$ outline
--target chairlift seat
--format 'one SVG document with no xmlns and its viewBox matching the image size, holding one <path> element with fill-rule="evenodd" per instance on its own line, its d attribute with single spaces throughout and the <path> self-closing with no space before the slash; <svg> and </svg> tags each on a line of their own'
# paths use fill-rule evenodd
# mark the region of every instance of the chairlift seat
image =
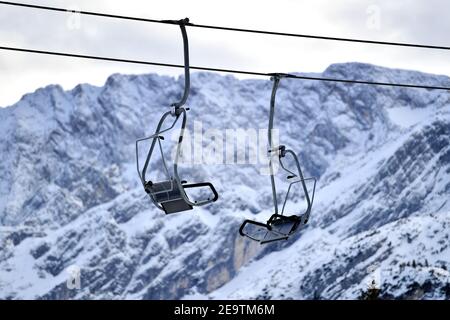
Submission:
<svg viewBox="0 0 450 320">
<path fill-rule="evenodd" d="M 301 216 L 291 215 L 292 216 L 287 216 L 276 214 L 275 214 L 270 217 L 268 223 L 271 227 L 273 232 L 276 232 L 281 234 L 290 235 L 296 230 L 299 225 L 301 221 Z"/>
<path fill-rule="evenodd" d="M 262 244 L 282 240 L 287 240 L 296 230 L 302 221 L 302 216 L 290 215 L 292 216 L 285 216 L 277 214 L 273 214 L 267 222 L 268 223 L 263 223 L 251 220 L 245 220 L 241 226 L 239 231 L 242 236 L 246 236 L 253 240 L 260 242 Z"/>
<path fill-rule="evenodd" d="M 169 180 L 155 183 L 150 182 L 146 183 L 145 187 L 145 191 L 149 194 L 153 201 L 157 203 L 162 207 L 166 214 L 176 213 L 193 209 L 193 206 L 186 201 L 187 197 L 185 191 L 180 189 L 178 183 L 174 180 Z M 209 187 L 214 195 L 211 201 L 217 201 L 218 195 L 213 185 L 207 181 L 203 183 L 189 184 L 185 184 L 181 187 L 184 189 L 189 188 Z M 209 201 L 210 197 L 206 200 Z M 194 201 L 195 204 L 198 201 Z"/>
</svg>

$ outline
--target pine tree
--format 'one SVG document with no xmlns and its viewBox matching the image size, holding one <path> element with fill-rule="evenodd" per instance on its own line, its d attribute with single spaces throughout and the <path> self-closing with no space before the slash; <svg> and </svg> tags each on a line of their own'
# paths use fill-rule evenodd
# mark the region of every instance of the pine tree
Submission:
<svg viewBox="0 0 450 320">
<path fill-rule="evenodd" d="M 379 299 L 380 289 L 376 287 L 376 283 L 374 279 L 366 292 L 362 291 L 360 296 L 359 299 L 362 300 L 377 300 Z"/>
<path fill-rule="evenodd" d="M 314 292 L 313 300 L 321 300 L 321 296 L 319 292 L 316 290 Z"/>
</svg>

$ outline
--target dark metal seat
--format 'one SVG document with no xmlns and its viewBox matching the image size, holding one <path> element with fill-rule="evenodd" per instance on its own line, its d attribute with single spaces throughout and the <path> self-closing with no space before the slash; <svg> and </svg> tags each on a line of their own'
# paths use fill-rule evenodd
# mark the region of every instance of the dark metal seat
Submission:
<svg viewBox="0 0 450 320">
<path fill-rule="evenodd" d="M 212 184 L 208 182 L 192 184 L 183 184 L 180 190 L 179 185 L 175 180 L 169 180 L 167 181 L 159 182 L 157 183 L 147 182 L 144 188 L 154 202 L 160 205 L 166 214 L 176 213 L 193 209 L 193 206 L 187 201 L 188 197 L 184 189 L 191 188 L 209 187 L 213 193 L 213 197 L 207 198 L 206 201 L 216 201 L 218 198 L 218 194 Z M 194 203 L 198 203 L 196 200 Z"/>
<path fill-rule="evenodd" d="M 263 223 L 251 220 L 245 220 L 241 226 L 239 230 L 240 235 L 245 236 L 259 242 L 263 244 L 281 240 L 287 240 L 297 229 L 300 225 L 303 218 L 295 215 L 287 216 L 277 214 L 273 214 L 267 222 L 268 223 Z"/>
</svg>

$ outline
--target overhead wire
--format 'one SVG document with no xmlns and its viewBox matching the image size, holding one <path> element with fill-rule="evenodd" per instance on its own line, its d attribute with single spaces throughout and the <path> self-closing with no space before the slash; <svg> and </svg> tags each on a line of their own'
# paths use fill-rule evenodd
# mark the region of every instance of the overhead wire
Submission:
<svg viewBox="0 0 450 320">
<path fill-rule="evenodd" d="M 450 50 L 450 47 L 426 45 L 409 43 L 399 43 L 358 39 L 340 38 L 310 35 L 278 32 L 215 26 L 187 23 L 185 26 L 242 32 L 247 32 L 283 36 L 287 36 L 309 38 L 327 40 L 357 42 L 369 44 L 401 46 L 431 49 Z M 19 52 L 58 56 L 105 61 L 166 67 L 175 68 L 184 68 L 184 65 L 159 62 L 116 58 L 112 57 L 90 55 L 44 50 L 6 46 L 0 46 L 0 50 L 14 51 Z M 286 74 L 285 77 L 295 79 L 334 82 L 342 83 L 370 85 L 437 90 L 450 90 L 450 87 L 429 85 L 421 85 L 406 83 L 381 82 L 364 80 L 344 79 L 324 77 L 293 74 Z M 178 21 L 168 20 L 159 20 L 135 17 L 102 13 L 89 11 L 76 11 L 62 8 L 4 1 L 0 1 L 0 4 L 6 5 L 61 12 L 75 12 L 80 14 L 103 17 L 155 23 L 178 25 Z M 208 67 L 194 66 L 190 66 L 190 69 L 203 71 L 207 71 L 260 76 L 271 76 L 275 73 Z"/>
<path fill-rule="evenodd" d="M 305 38 L 321 40 L 351 42 L 370 44 L 375 45 L 398 46 L 427 49 L 446 50 L 450 50 L 450 46 L 443 46 L 423 44 L 400 42 L 396 42 L 380 41 L 363 39 L 336 37 L 307 34 L 280 32 L 263 30 L 219 26 L 213 25 L 187 23 L 186 26 L 190 27 L 212 29 L 226 31 L 251 33 L 280 36 Z M 39 5 L 4 1 L 0 1 L 0 4 L 21 7 L 59 12 L 72 13 L 101 17 L 128 20 L 153 23 L 177 25 L 177 22 L 172 20 L 162 20 L 129 16 L 90 11 L 67 9 L 63 8 Z"/>
<path fill-rule="evenodd" d="M 63 52 L 50 51 L 16 47 L 0 46 L 0 50 L 4 50 L 39 54 L 77 58 L 95 60 L 145 65 L 149 65 L 174 68 L 184 68 L 184 65 L 149 61 L 125 59 L 101 56 L 78 54 Z M 436 90 L 444 90 L 449 91 L 450 87 L 420 85 L 404 83 L 398 83 L 356 80 L 333 78 L 292 74 L 285 74 L 286 78 L 294 79 L 320 81 L 335 82 L 353 84 L 373 85 L 423 89 Z M 193 70 L 218 72 L 260 76 L 271 76 L 276 73 L 250 71 L 231 69 L 194 66 L 188 67 Z"/>
</svg>

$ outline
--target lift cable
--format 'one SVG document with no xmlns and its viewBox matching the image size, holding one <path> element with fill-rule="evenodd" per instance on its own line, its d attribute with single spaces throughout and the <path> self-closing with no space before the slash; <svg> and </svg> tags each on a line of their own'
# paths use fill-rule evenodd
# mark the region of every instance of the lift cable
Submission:
<svg viewBox="0 0 450 320">
<path fill-rule="evenodd" d="M 261 30 L 239 28 L 189 23 L 185 26 L 192 27 L 228 31 L 250 33 L 271 35 L 278 36 L 305 38 L 321 40 L 361 43 L 376 45 L 398 46 L 405 47 L 427 49 L 446 50 L 450 50 L 450 46 L 442 46 L 421 44 L 401 42 L 397 42 L 379 41 L 363 39 L 349 38 L 336 37 L 307 34 L 290 33 Z M 168 20 L 161 20 L 128 16 L 88 11 L 80 11 L 56 7 L 38 5 L 5 1 L 0 1 L 0 4 L 5 5 L 53 11 L 59 12 L 72 13 L 101 17 L 136 21 L 154 23 L 178 25 L 176 22 Z"/>
<path fill-rule="evenodd" d="M 0 46 L 0 50 L 4 50 L 29 53 L 67 57 L 117 62 L 135 64 L 175 68 L 184 68 L 184 65 L 137 60 L 124 59 L 118 58 L 99 56 L 87 55 L 62 52 L 39 50 L 24 48 L 4 46 Z M 412 88 L 435 90 L 443 90 L 450 91 L 450 87 L 421 85 L 400 83 L 381 82 L 345 79 L 341 79 L 322 77 L 318 77 L 294 74 L 286 74 L 286 78 L 305 80 L 336 82 L 352 84 L 359 84 L 385 86 Z M 228 73 L 270 77 L 275 73 L 260 72 L 241 70 L 208 67 L 190 66 L 190 69 L 195 70 Z"/>
</svg>

